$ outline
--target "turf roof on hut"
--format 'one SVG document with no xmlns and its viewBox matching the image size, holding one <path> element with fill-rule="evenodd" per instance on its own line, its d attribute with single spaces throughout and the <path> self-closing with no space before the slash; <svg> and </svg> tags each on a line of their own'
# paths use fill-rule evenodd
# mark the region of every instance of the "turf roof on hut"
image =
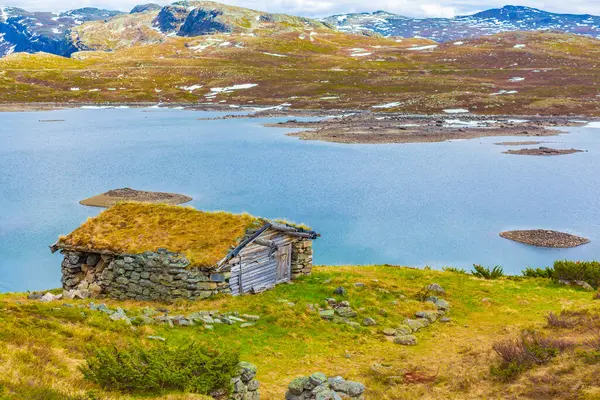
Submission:
<svg viewBox="0 0 600 400">
<path fill-rule="evenodd" d="M 117 204 L 93 218 L 89 218 L 85 223 L 68 235 L 60 237 L 56 247 L 63 248 L 75 248 L 81 251 L 108 251 L 121 254 L 140 254 L 146 251 L 155 251 L 159 248 L 165 248 L 173 252 L 184 254 L 194 267 L 213 267 L 236 245 L 242 240 L 248 229 L 261 227 L 266 221 L 247 214 L 233 214 L 225 212 L 206 212 L 187 207 L 127 202 Z"/>
</svg>

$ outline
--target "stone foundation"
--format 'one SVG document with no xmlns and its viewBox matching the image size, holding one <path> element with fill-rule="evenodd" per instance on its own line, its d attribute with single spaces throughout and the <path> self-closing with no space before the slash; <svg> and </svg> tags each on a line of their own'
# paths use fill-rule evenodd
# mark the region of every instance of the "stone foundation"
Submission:
<svg viewBox="0 0 600 400">
<path fill-rule="evenodd" d="M 192 300 L 202 298 L 206 298 L 218 293 L 230 293 L 229 284 L 229 272 L 216 273 L 211 270 L 205 270 L 198 268 L 189 268 L 189 261 L 182 255 L 159 249 L 158 253 L 146 252 L 140 255 L 119 256 L 63 251 L 64 257 L 62 265 L 62 276 L 63 289 L 67 291 L 78 290 L 81 297 L 96 297 L 102 295 L 123 300 L 128 299 L 169 301 L 180 298 Z"/>
<path fill-rule="evenodd" d="M 294 279 L 301 276 L 308 275 L 311 273 L 313 256 L 312 240 L 300 240 L 292 243 L 291 270 L 291 278 Z"/>
<path fill-rule="evenodd" d="M 120 299 L 171 301 L 177 299 L 188 299 L 192 300 L 206 298 L 218 293 L 230 294 L 229 279 L 231 275 L 228 271 L 217 273 L 213 270 L 190 267 L 190 262 L 183 255 L 170 252 L 165 249 L 160 249 L 156 252 L 147 252 L 137 255 L 114 255 L 69 251 L 63 250 L 64 259 L 61 266 L 62 272 L 62 285 L 68 296 L 82 298 L 104 296 Z M 299 240 L 292 243 L 291 270 L 291 279 L 310 274 L 312 269 L 313 248 L 311 240 Z"/>
</svg>

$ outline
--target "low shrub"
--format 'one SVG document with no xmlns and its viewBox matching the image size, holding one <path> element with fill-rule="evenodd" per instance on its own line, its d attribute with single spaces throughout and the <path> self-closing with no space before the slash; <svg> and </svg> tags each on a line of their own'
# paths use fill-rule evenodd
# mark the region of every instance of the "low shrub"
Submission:
<svg viewBox="0 0 600 400">
<path fill-rule="evenodd" d="M 548 327 L 553 328 L 573 328 L 579 325 L 584 324 L 587 320 L 587 311 L 571 311 L 563 310 L 559 315 L 555 314 L 551 311 L 547 316 L 547 321 Z"/>
<path fill-rule="evenodd" d="M 489 279 L 497 279 L 505 275 L 501 266 L 496 266 L 492 269 L 481 265 L 475 264 L 473 266 L 474 270 L 471 271 L 472 275 L 480 278 Z"/>
<path fill-rule="evenodd" d="M 564 260 L 554 262 L 555 278 L 559 280 L 576 281 L 584 281 L 595 287 L 600 287 L 600 262 L 594 261 L 571 261 Z"/>
<path fill-rule="evenodd" d="M 528 267 L 523 271 L 522 272 L 523 276 L 533 278 L 546 278 L 553 279 L 555 275 L 555 271 L 554 268 L 550 267 L 542 268 L 532 268 Z"/>
<path fill-rule="evenodd" d="M 230 380 L 236 373 L 239 360 L 238 354 L 230 352 L 209 349 L 193 342 L 187 345 L 178 347 L 171 347 L 167 345 L 155 345 L 151 347 L 131 346 L 127 348 L 119 349 L 115 347 L 104 347 L 96 349 L 86 360 L 87 364 L 80 368 L 85 378 L 99 385 L 104 389 L 131 392 L 157 392 L 165 390 L 175 390 L 202 394 L 206 394 L 218 390 L 230 392 Z"/>
<path fill-rule="evenodd" d="M 500 365 L 491 367 L 491 374 L 501 381 L 508 381 L 517 377 L 520 373 L 537 365 L 545 364 L 561 352 L 569 348 L 573 347 L 573 343 L 564 339 L 558 339 L 545 337 L 536 332 L 527 331 L 523 331 L 519 337 L 515 339 L 507 339 L 496 342 L 493 346 L 494 351 L 503 359 Z"/>
<path fill-rule="evenodd" d="M 465 269 L 453 267 L 442 267 L 443 271 L 448 272 L 460 274 L 467 274 L 467 272 Z"/>
</svg>

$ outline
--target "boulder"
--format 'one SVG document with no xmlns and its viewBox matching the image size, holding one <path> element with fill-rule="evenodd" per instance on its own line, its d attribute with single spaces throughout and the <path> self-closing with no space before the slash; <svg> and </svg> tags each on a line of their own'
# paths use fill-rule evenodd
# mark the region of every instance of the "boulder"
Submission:
<svg viewBox="0 0 600 400">
<path fill-rule="evenodd" d="M 364 326 L 373 326 L 377 325 L 377 323 L 373 318 L 367 317 L 368 318 L 364 318 L 363 323 Z"/>
<path fill-rule="evenodd" d="M 347 294 L 347 290 L 343 287 L 339 286 L 341 287 L 336 288 L 333 293 L 336 295 L 342 296 L 346 296 Z"/>
<path fill-rule="evenodd" d="M 422 318 L 427 320 L 431 323 L 436 321 L 439 315 L 436 311 L 420 311 L 415 313 L 416 318 Z"/>
<path fill-rule="evenodd" d="M 292 380 L 288 386 L 288 390 L 290 394 L 298 396 L 303 394 L 304 389 L 308 379 L 307 377 L 302 376 L 296 378 Z"/>
<path fill-rule="evenodd" d="M 413 330 L 407 325 L 403 325 L 400 325 L 395 331 L 394 335 L 397 336 L 409 335 L 412 334 Z"/>
<path fill-rule="evenodd" d="M 438 299 L 434 302 L 436 306 L 439 310 L 447 310 L 450 308 L 450 304 L 446 300 L 439 298 L 441 299 Z"/>
<path fill-rule="evenodd" d="M 335 309 L 335 314 L 336 314 L 341 317 L 348 318 L 352 318 L 357 316 L 357 313 L 349 307 L 339 307 Z"/>
<path fill-rule="evenodd" d="M 328 320 L 332 320 L 334 318 L 335 314 L 335 310 L 323 310 L 319 312 L 321 318 Z"/>
<path fill-rule="evenodd" d="M 413 335 L 403 335 L 401 336 L 396 336 L 394 339 L 394 343 L 404 345 L 416 345 L 417 343 L 417 338 Z"/>
<path fill-rule="evenodd" d="M 428 292 L 426 293 L 432 293 L 438 295 L 445 295 L 446 292 L 445 291 L 440 285 L 436 283 L 433 283 L 429 285 L 424 289 Z"/>
<path fill-rule="evenodd" d="M 396 332 L 396 330 L 392 328 L 387 328 L 383 329 L 383 334 L 387 336 L 395 336 Z"/>
<path fill-rule="evenodd" d="M 238 364 L 238 373 L 241 377 L 242 382 L 248 382 L 255 378 L 257 372 L 257 368 L 255 365 L 248 362 L 243 361 Z"/>
<path fill-rule="evenodd" d="M 48 292 L 42 296 L 39 300 L 42 302 L 50 302 L 55 300 L 59 300 L 62 298 L 62 294 L 56 295 L 53 294 L 49 292 Z"/>
</svg>

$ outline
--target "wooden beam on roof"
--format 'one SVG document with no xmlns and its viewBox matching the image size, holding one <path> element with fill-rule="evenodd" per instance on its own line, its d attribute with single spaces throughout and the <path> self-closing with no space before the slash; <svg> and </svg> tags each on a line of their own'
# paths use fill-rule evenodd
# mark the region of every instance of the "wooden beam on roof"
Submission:
<svg viewBox="0 0 600 400">
<path fill-rule="evenodd" d="M 274 241 L 271 240 L 258 238 L 259 239 L 254 240 L 253 244 L 254 243 L 255 243 L 259 245 L 272 248 L 276 248 L 277 246 Z"/>
</svg>

